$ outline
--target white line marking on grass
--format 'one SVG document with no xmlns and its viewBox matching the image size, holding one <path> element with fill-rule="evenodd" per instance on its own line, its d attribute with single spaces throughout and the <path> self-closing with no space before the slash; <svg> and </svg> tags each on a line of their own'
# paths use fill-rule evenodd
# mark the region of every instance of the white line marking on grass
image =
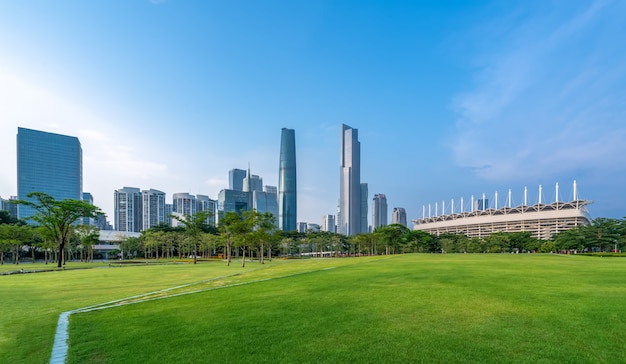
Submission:
<svg viewBox="0 0 626 364">
<path fill-rule="evenodd" d="M 250 281 L 235 283 L 229 285 L 196 290 L 174 294 L 164 296 L 150 297 L 155 294 L 161 293 L 221 279 L 236 276 L 245 273 L 249 273 L 252 271 L 234 273 L 233 274 L 209 279 L 159 290 L 99 304 L 85 307 L 64 312 L 60 314 L 55 335 L 50 364 L 64 364 L 66 360 L 69 347 L 67 343 L 69 336 L 69 315 L 76 313 L 82 313 L 140 303 L 198 293 L 256 283 L 285 278 L 321 271 L 333 269 L 338 267 L 334 266 L 308 271 L 295 273 L 281 276 L 266 278 Z M 144 299 L 139 299 L 143 297 L 148 297 Z M 134 301 L 127 302 L 129 299 Z"/>
</svg>

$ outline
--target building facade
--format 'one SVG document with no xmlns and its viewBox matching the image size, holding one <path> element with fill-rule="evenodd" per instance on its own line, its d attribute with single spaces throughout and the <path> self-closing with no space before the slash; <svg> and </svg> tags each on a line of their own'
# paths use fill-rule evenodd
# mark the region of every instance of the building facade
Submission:
<svg viewBox="0 0 626 364">
<path fill-rule="evenodd" d="M 51 133 L 18 127 L 17 142 L 17 179 L 18 199 L 34 201 L 26 196 L 30 192 L 43 192 L 58 200 L 69 199 L 82 200 L 82 149 L 80 141 L 75 137 Z M 19 205 L 17 209 L 18 218 L 23 219 L 31 216 L 36 212 L 31 206 Z"/>
<path fill-rule="evenodd" d="M 246 176 L 246 171 L 241 169 L 233 169 L 229 171 L 229 189 L 232 190 L 239 191 L 243 191 L 243 184 L 244 179 Z"/>
<path fill-rule="evenodd" d="M 404 208 L 400 207 L 396 207 L 393 209 L 392 216 L 392 224 L 398 224 L 402 225 L 406 227 L 407 225 L 407 216 L 406 211 Z"/>
<path fill-rule="evenodd" d="M 142 230 L 147 230 L 157 225 L 167 223 L 168 221 L 165 206 L 166 196 L 165 192 L 153 189 L 142 190 Z"/>
<path fill-rule="evenodd" d="M 91 205 L 95 204 L 94 203 L 94 200 L 92 194 L 88 192 L 83 192 L 82 195 L 82 200 L 87 203 Z M 96 225 L 95 224 L 95 218 L 86 217 L 82 217 L 82 224 L 92 226 Z"/>
<path fill-rule="evenodd" d="M 209 198 L 210 197 L 206 195 L 202 195 L 198 194 L 197 197 L 197 212 L 205 211 L 210 214 L 206 222 L 211 225 L 216 225 L 217 201 Z"/>
<path fill-rule="evenodd" d="M 296 163 L 295 132 L 293 129 L 283 128 L 281 135 L 281 142 L 279 164 L 278 199 L 278 228 L 283 231 L 287 231 L 296 230 L 297 226 L 297 194 Z"/>
<path fill-rule="evenodd" d="M 141 232 L 143 225 L 142 195 L 139 188 L 129 187 L 125 187 L 114 191 L 114 223 L 116 231 L 131 232 Z"/>
<path fill-rule="evenodd" d="M 186 215 L 193 216 L 197 211 L 197 201 L 196 196 L 188 193 L 173 193 L 172 208 L 172 213 L 178 213 L 182 215 Z"/>
<path fill-rule="evenodd" d="M 379 227 L 386 226 L 387 224 L 387 200 L 385 194 L 375 194 L 372 201 L 372 229 L 374 230 Z"/>
<path fill-rule="evenodd" d="M 365 193 L 365 207 L 363 208 L 360 175 L 360 143 L 358 139 L 358 130 L 342 123 L 341 128 L 340 151 L 340 192 L 338 218 L 338 232 L 345 235 L 354 235 L 362 232 L 363 226 L 363 221 L 361 217 L 362 211 L 367 209 L 367 190 Z M 367 225 L 367 213 L 365 219 L 365 225 Z"/>
<path fill-rule="evenodd" d="M 454 211 L 453 206 L 450 213 L 443 212 L 434 216 L 427 216 L 423 211 L 423 217 L 412 221 L 414 230 L 420 230 L 437 235 L 448 233 L 461 234 L 471 237 L 484 238 L 495 232 L 530 232 L 534 238 L 545 240 L 551 239 L 553 235 L 565 230 L 579 226 L 590 224 L 592 220 L 586 208 L 590 201 L 578 199 L 576 183 L 574 181 L 573 190 L 574 199 L 569 202 L 558 201 L 559 192 L 557 183 L 554 202 L 547 204 L 541 201 L 542 191 L 541 186 L 539 186 L 538 202 L 533 205 L 527 205 L 526 188 L 523 204 L 513 207 L 511 203 L 511 191 L 505 206 L 498 207 L 497 192 L 494 207 L 483 209 L 475 209 L 473 201 L 471 211 L 464 211 L 464 205 L 460 204 L 460 211 Z M 487 206 L 487 200 L 483 198 L 483 200 Z"/>
<path fill-rule="evenodd" d="M 270 213 L 274 216 L 276 225 L 278 225 L 278 200 L 277 187 L 273 186 L 265 186 L 263 192 L 255 191 L 253 193 L 253 208 L 262 213 Z"/>
<path fill-rule="evenodd" d="M 335 216 L 330 214 L 322 216 L 322 221 L 321 230 L 324 231 L 329 232 L 336 233 L 336 225 Z"/>
</svg>

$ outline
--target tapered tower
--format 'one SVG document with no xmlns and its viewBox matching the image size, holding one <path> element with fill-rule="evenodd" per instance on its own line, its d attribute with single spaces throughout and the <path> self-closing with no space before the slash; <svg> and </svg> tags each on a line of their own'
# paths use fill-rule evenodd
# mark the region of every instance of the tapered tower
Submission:
<svg viewBox="0 0 626 364">
<path fill-rule="evenodd" d="M 278 201 L 278 226 L 280 230 L 287 231 L 295 230 L 297 226 L 297 195 L 296 172 L 295 132 L 293 129 L 283 128 L 281 136 L 281 142 L 279 168 Z"/>
<path fill-rule="evenodd" d="M 338 232 L 345 235 L 353 235 L 362 232 L 362 203 L 363 195 L 361 190 L 362 186 L 360 179 L 360 143 L 358 139 L 358 130 L 342 123 L 341 128 L 340 169 L 340 195 L 338 219 Z M 364 208 L 367 212 L 367 190 L 364 190 L 365 204 Z"/>
</svg>

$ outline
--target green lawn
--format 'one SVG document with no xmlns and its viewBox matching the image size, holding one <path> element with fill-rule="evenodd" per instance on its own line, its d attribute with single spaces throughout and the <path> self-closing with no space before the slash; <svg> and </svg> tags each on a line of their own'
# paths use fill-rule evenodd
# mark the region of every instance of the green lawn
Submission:
<svg viewBox="0 0 626 364">
<path fill-rule="evenodd" d="M 96 269 L 8 276 L 0 276 L 0 362 L 43 363 L 49 359 L 57 319 L 60 312 L 185 283 L 224 277 L 166 293 L 175 294 L 191 290 L 229 287 L 91 312 L 71 315 L 69 363 L 202 363 L 255 362 L 259 363 L 428 362 L 521 362 L 626 363 L 626 259 L 617 258 L 541 255 L 428 255 L 293 261 L 277 261 L 260 269 L 260 263 L 248 263 L 245 270 L 218 262 L 195 265 L 174 265 Z"/>
</svg>

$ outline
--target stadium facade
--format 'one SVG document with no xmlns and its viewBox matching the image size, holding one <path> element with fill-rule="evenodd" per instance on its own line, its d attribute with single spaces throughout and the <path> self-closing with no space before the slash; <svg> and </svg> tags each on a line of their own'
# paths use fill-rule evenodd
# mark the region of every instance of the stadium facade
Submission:
<svg viewBox="0 0 626 364">
<path fill-rule="evenodd" d="M 484 238 L 495 232 L 530 232 L 533 237 L 544 240 L 549 240 L 556 233 L 579 226 L 590 224 L 592 220 L 586 208 L 592 201 L 579 199 L 577 195 L 576 183 L 574 180 L 573 199 L 569 202 L 559 202 L 558 182 L 556 186 L 556 197 L 554 202 L 546 204 L 541 201 L 541 185 L 539 189 L 539 198 L 537 203 L 533 205 L 527 205 L 527 189 L 524 193 L 524 203 L 515 207 L 511 207 L 511 191 L 506 206 L 497 208 L 497 194 L 493 208 L 472 209 L 471 211 L 463 211 L 463 202 L 461 202 L 461 212 L 454 212 L 454 201 L 452 201 L 450 213 L 445 214 L 445 204 L 442 202 L 442 213 L 438 214 L 438 205 L 434 216 L 430 216 L 430 204 L 428 217 L 425 213 L 426 209 L 423 206 L 423 217 L 412 221 L 414 230 L 420 230 L 436 235 L 447 233 L 462 234 L 471 237 Z M 471 206 L 475 205 L 472 200 Z"/>
</svg>

